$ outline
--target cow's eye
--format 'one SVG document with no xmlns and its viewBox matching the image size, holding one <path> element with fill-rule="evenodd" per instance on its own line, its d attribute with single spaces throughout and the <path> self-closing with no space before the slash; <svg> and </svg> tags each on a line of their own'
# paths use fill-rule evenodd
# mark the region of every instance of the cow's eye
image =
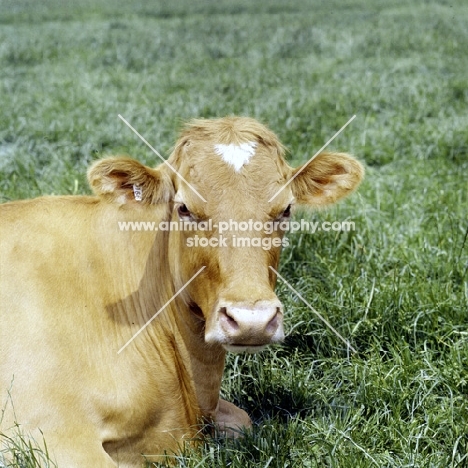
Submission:
<svg viewBox="0 0 468 468">
<path fill-rule="evenodd" d="M 284 211 L 283 210 L 282 217 L 285 218 L 289 218 L 291 215 L 291 205 L 290 203 Z"/>
<path fill-rule="evenodd" d="M 190 211 L 185 204 L 180 204 L 177 209 L 178 213 L 178 215 L 182 218 L 187 218 L 192 216 Z"/>
</svg>

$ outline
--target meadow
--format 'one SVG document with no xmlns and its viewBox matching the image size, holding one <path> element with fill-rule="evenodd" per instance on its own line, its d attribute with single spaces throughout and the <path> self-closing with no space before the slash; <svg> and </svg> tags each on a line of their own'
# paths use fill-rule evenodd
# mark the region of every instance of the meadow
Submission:
<svg viewBox="0 0 468 468">
<path fill-rule="evenodd" d="M 174 0 L 170 2 L 109 0 L 0 0 L 0 202 L 46 194 L 89 194 L 85 173 L 91 161 L 108 154 L 129 154 L 147 164 L 158 165 L 158 158 L 118 119 L 120 113 L 162 154 L 168 156 L 183 122 L 191 118 L 246 114 L 267 124 L 288 148 L 288 159 L 294 166 L 309 159 L 353 114 L 356 118 L 328 149 L 353 153 L 366 165 L 366 179 L 356 194 L 329 211 L 295 214 L 316 221 L 355 221 L 355 232 L 290 233 L 290 246 L 283 250 L 280 274 L 354 346 L 354 354 L 281 280 L 276 289 L 286 308 L 286 342 L 257 355 L 229 355 L 221 394 L 251 413 L 256 427 L 237 442 L 212 437 L 200 450 L 178 456 L 178 467 L 325 467 L 348 468 L 387 467 L 452 468 L 468 466 L 468 32 L 468 5 L 465 0 L 370 1 L 266 0 Z M 18 453 L 16 467 L 34 467 L 39 454 L 28 446 L 13 448 Z"/>
</svg>

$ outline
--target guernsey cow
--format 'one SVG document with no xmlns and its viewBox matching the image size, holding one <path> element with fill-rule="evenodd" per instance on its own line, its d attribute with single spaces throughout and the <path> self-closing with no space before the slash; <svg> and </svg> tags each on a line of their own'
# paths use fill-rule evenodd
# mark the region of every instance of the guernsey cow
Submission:
<svg viewBox="0 0 468 468">
<path fill-rule="evenodd" d="M 146 456 L 151 461 L 165 452 L 177 451 L 182 444 L 197 438 L 202 422 L 210 421 L 227 432 L 251 425 L 246 412 L 219 398 L 225 352 L 254 352 L 283 339 L 283 308 L 274 291 L 278 263 L 283 233 L 279 223 L 288 219 L 296 203 L 316 208 L 327 206 L 352 193 L 363 177 L 363 168 L 352 156 L 339 153 L 322 153 L 307 165 L 294 169 L 283 160 L 284 148 L 272 132 L 250 118 L 231 118 L 192 121 L 183 132 L 167 163 L 151 169 L 130 158 L 107 158 L 94 163 L 87 174 L 94 196 L 45 197 L 0 205 L 0 374 L 1 432 L 9 435 L 16 422 L 37 440 L 44 440 L 58 467 L 77 468 L 141 467 Z M 242 231 L 242 237 L 253 242 L 234 243 L 239 232 L 223 228 L 234 223 L 270 223 L 273 229 Z"/>
</svg>

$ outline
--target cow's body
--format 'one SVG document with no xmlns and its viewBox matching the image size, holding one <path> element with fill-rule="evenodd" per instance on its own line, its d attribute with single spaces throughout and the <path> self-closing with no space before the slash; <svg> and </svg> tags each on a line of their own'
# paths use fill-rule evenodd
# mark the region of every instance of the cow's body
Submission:
<svg viewBox="0 0 468 468">
<path fill-rule="evenodd" d="M 307 180 L 299 178 L 271 202 L 267 201 L 294 173 L 282 159 L 282 148 L 269 131 L 250 119 L 235 118 L 196 123 L 183 134 L 169 162 L 206 199 L 206 203 L 165 165 L 153 170 L 128 159 L 109 159 L 95 163 L 88 175 L 96 197 L 48 197 L 0 205 L 0 402 L 5 410 L 0 428 L 7 435 L 16 422 L 39 441 L 43 436 L 59 467 L 141 467 L 144 454 L 151 460 L 197 437 L 202 420 L 212 420 L 222 427 L 249 427 L 249 418 L 243 411 L 218 398 L 226 351 L 255 351 L 282 338 L 282 308 L 273 291 L 275 278 L 268 266 L 278 267 L 279 249 L 187 248 L 187 237 L 195 232 L 119 230 L 119 222 L 140 221 L 251 219 L 266 220 L 288 215 L 288 205 L 295 201 L 306 203 Z M 324 185 L 314 199 L 327 198 L 330 203 L 352 191 L 362 177 L 361 165 L 347 155 L 337 155 L 313 183 Z M 206 268 L 148 325 L 148 321 L 202 268 Z M 145 324 L 146 328 L 125 347 L 121 349 Z M 135 200 L 135 187 L 144 194 Z M 198 235 L 208 237 L 216 234 L 199 231 Z M 237 166 L 228 161 L 240 155 Z M 280 239 L 282 231 L 268 235 Z M 204 154 L 200 145 L 208 145 Z"/>
</svg>

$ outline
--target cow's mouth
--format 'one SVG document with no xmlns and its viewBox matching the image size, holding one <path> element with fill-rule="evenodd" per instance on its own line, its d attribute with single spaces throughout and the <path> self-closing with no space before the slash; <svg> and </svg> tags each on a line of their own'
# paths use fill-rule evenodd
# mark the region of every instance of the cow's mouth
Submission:
<svg viewBox="0 0 468 468">
<path fill-rule="evenodd" d="M 243 353 L 254 354 L 260 352 L 268 346 L 264 344 L 263 345 L 259 345 L 247 344 L 249 345 L 241 344 L 223 344 L 224 349 L 227 351 L 234 353 Z"/>
</svg>

